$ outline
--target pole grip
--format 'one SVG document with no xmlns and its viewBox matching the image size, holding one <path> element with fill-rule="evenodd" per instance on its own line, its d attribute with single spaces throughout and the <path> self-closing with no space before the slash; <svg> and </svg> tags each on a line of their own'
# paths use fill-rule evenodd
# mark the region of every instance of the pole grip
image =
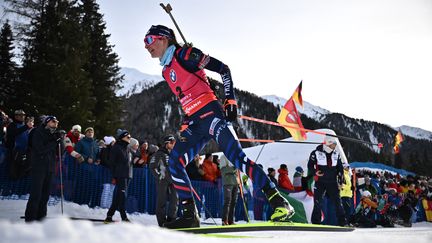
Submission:
<svg viewBox="0 0 432 243">
<path fill-rule="evenodd" d="M 160 5 L 166 12 L 170 17 L 178 31 L 180 35 L 186 46 L 190 46 L 192 45 L 188 43 L 185 38 L 179 27 L 176 22 L 172 14 L 171 13 L 172 8 L 170 4 L 167 4 L 166 6 L 162 3 L 160 3 Z"/>
<path fill-rule="evenodd" d="M 166 6 L 162 3 L 160 3 L 160 5 L 166 12 L 167 13 L 169 14 L 172 9 L 170 5 L 171 4 L 167 4 Z"/>
</svg>

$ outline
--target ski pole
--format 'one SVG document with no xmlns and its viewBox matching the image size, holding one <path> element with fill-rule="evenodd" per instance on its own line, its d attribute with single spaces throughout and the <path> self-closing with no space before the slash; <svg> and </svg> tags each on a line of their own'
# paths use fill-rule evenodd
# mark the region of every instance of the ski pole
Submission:
<svg viewBox="0 0 432 243">
<path fill-rule="evenodd" d="M 207 208 L 204 203 L 201 199 L 200 197 L 195 190 L 191 184 L 191 188 L 194 194 L 201 203 L 205 211 L 207 212 L 214 223 L 216 225 L 218 225 L 213 217 L 211 213 Z"/>
<path fill-rule="evenodd" d="M 240 138 L 239 141 L 242 142 L 252 142 L 269 143 L 281 143 L 298 144 L 324 144 L 321 142 L 308 142 L 296 141 L 292 141 L 274 140 L 259 139 L 249 138 L 251 139 L 245 138 Z"/>
<path fill-rule="evenodd" d="M 257 156 L 256 160 L 255 158 L 255 163 L 257 163 L 260 156 L 266 144 L 264 144 L 261 149 Z"/>
<path fill-rule="evenodd" d="M 239 170 L 237 170 L 238 181 L 240 190 L 240 194 L 243 202 L 243 205 L 244 209 L 247 222 L 251 222 L 250 221 L 248 213 L 248 209 L 247 209 L 244 195 L 243 191 L 243 187 L 242 185 L 243 183 L 241 179 Z"/>
<path fill-rule="evenodd" d="M 185 44 L 185 45 L 189 46 L 190 45 L 186 40 L 179 27 L 172 14 L 171 13 L 172 8 L 170 4 L 168 3 L 166 6 L 162 3 L 160 3 L 160 5 L 166 12 L 170 17 L 177 29 Z"/>
<path fill-rule="evenodd" d="M 301 128 L 293 126 L 287 125 L 283 125 L 276 122 L 269 121 L 261 119 L 251 117 L 242 115 L 239 115 L 239 118 L 252 121 L 270 125 L 288 128 L 296 129 L 302 131 L 309 132 L 322 135 L 324 136 L 328 136 L 346 140 L 354 142 L 367 144 L 377 146 L 382 149 L 383 145 L 382 143 L 374 143 L 365 141 L 358 139 L 343 136 L 330 134 L 313 130 L 309 129 Z"/>
<path fill-rule="evenodd" d="M 59 159 L 60 181 L 60 190 L 61 196 L 60 194 L 61 198 L 61 212 L 63 216 L 63 194 L 64 196 L 63 192 L 63 188 L 62 171 L 62 166 L 61 149 L 61 144 L 59 141 L 58 146 L 58 153 Z"/>
</svg>

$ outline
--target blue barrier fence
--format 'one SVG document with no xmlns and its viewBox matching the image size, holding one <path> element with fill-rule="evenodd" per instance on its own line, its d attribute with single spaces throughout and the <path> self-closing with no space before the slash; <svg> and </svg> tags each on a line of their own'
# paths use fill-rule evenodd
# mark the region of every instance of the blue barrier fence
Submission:
<svg viewBox="0 0 432 243">
<path fill-rule="evenodd" d="M 66 154 L 62 157 L 62 172 L 64 199 L 82 205 L 84 204 L 90 207 L 102 207 L 106 208 L 110 204 L 112 194 L 108 191 L 113 188 L 111 185 L 111 172 L 105 166 L 83 163 L 80 164 L 72 157 Z M 133 169 L 133 178 L 130 182 L 127 199 L 127 212 L 132 213 L 137 212 L 142 213 L 155 214 L 156 196 L 156 181 L 147 167 Z M 193 186 L 200 198 L 196 200 L 198 209 L 205 218 L 211 217 L 220 218 L 222 213 L 223 197 L 223 193 L 221 179 L 215 183 L 204 181 L 192 181 Z M 12 197 L 19 198 L 29 193 L 31 180 L 29 176 L 23 178 L 18 180 L 12 180 L 9 176 L 9 163 L 3 159 L 0 163 L 0 195 L 4 198 Z M 55 176 L 53 177 L 50 195 L 59 197 L 61 184 L 59 175 L 60 171 L 57 164 Z M 236 220 L 246 220 L 242 199 L 239 195 L 237 202 L 236 209 Z M 248 205 L 253 208 L 254 200 L 250 195 L 244 195 Z M 262 218 L 262 212 L 258 212 L 257 218 Z M 204 201 L 206 210 L 201 206 Z M 0 156 L 4 155 L 4 151 L 0 151 Z"/>
<path fill-rule="evenodd" d="M 108 190 L 112 189 L 111 182 L 111 173 L 105 166 L 84 163 L 78 164 L 74 158 L 68 155 L 64 155 L 62 161 L 62 169 L 64 196 L 65 200 L 80 204 L 84 204 L 90 207 L 106 207 L 110 205 L 111 195 Z M 156 196 L 156 182 L 154 178 L 147 167 L 142 168 L 134 168 L 133 174 L 133 178 L 130 183 L 127 199 L 127 212 L 132 213 L 137 212 L 142 213 L 155 214 Z M 199 196 L 196 201 L 198 210 L 205 219 L 211 216 L 215 218 L 221 218 L 223 201 L 223 193 L 221 179 L 215 183 L 204 181 L 192 181 L 192 185 Z M 247 220 L 244 205 L 248 208 L 249 218 L 257 220 L 268 220 L 271 212 L 271 209 L 262 192 L 254 192 L 254 196 L 249 193 L 245 194 L 245 203 L 243 202 L 242 197 L 238 196 L 235 214 L 235 220 Z M 29 193 L 31 180 L 27 177 L 17 180 L 10 180 L 8 173 L 8 162 L 4 159 L 0 161 L 0 196 L 18 198 Z M 323 203 L 324 207 L 323 212 L 325 216 L 324 224 L 336 225 L 337 221 L 334 206 L 326 198 Z M 53 177 L 51 195 L 60 197 L 60 183 L 59 168 L 57 165 L 55 177 Z M 423 221 L 425 218 L 421 203 L 419 203 L 419 210 L 417 221 Z M 0 150 L 0 158 L 4 157 L 4 150 Z M 201 206 L 204 201 L 206 210 Z M 356 197 L 360 200 L 360 194 Z"/>
</svg>

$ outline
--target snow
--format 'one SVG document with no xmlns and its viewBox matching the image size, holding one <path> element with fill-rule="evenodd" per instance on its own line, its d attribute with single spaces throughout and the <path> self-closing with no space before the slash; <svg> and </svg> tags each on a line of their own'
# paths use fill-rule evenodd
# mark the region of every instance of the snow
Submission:
<svg viewBox="0 0 432 243">
<path fill-rule="evenodd" d="M 333 113 L 318 106 L 315 106 L 303 100 L 304 106 L 303 108 L 296 104 L 297 110 L 302 114 L 306 115 L 307 117 L 319 122 L 323 120 L 327 114 Z M 432 132 L 420 128 L 403 125 L 403 126 L 392 128 L 396 131 L 401 130 L 402 134 L 418 139 L 423 139 L 432 141 Z M 273 95 L 266 95 L 261 97 L 272 103 L 276 106 L 283 107 L 287 100 L 283 98 Z M 377 139 L 372 133 L 374 131 L 370 130 L 370 136 L 371 142 L 376 143 Z M 346 123 L 348 129 L 350 129 L 351 125 L 350 123 Z M 378 148 L 374 147 L 374 151 L 379 152 Z M 362 125 L 358 119 L 357 121 L 358 125 Z"/>
<path fill-rule="evenodd" d="M 257 163 L 262 164 L 265 170 L 269 167 L 275 168 L 277 170 L 282 163 L 286 164 L 289 172 L 289 176 L 292 177 L 296 167 L 301 166 L 306 172 L 307 168 L 307 164 L 310 154 L 319 144 L 286 143 L 280 143 L 276 142 L 243 149 L 249 158 Z M 314 134 L 310 132 L 306 133 L 307 137 L 306 142 L 312 142 L 321 143 L 324 141 L 325 133 L 335 135 L 334 131 L 327 129 L 317 129 Z M 337 138 L 335 139 L 338 141 L 337 150 L 341 155 L 341 158 L 344 163 L 348 162 L 344 152 Z M 281 141 L 293 141 L 292 137 Z M 262 149 L 263 145 L 265 149 Z"/>
<path fill-rule="evenodd" d="M 127 95 L 125 96 L 128 97 L 133 94 L 140 93 L 145 89 L 163 80 L 162 76 L 145 74 L 134 68 L 122 67 L 120 73 L 124 76 L 124 80 L 122 84 L 122 88 L 115 93 L 119 96 Z"/>
<path fill-rule="evenodd" d="M 325 116 L 326 115 L 331 113 L 331 112 L 318 106 L 314 106 L 308 102 L 304 101 L 303 102 L 304 107 L 303 108 L 300 106 L 296 104 L 296 107 L 299 112 L 300 113 L 305 115 L 308 117 L 317 121 L 321 121 Z M 260 97 L 272 103 L 276 106 L 283 107 L 287 101 L 286 99 L 273 95 L 268 95 Z"/>
<path fill-rule="evenodd" d="M 341 240 L 352 243 L 382 242 L 403 243 L 413 240 L 417 243 L 430 242 L 432 238 L 432 224 L 427 222 L 415 223 L 411 229 L 402 227 L 392 228 L 359 229 L 352 232 L 312 232 L 278 231 L 229 233 L 233 238 L 208 237 L 178 232 L 158 227 L 155 215 L 144 214 L 129 214 L 128 216 L 132 223 L 116 223 L 105 225 L 100 222 L 92 222 L 84 220 L 70 220 L 66 215 L 79 218 L 85 218 L 104 219 L 108 209 L 96 208 L 92 209 L 87 206 L 68 202 L 64 202 L 64 215 L 62 215 L 59 200 L 50 200 L 46 221 L 27 224 L 19 217 L 24 215 L 25 208 L 28 196 L 20 196 L 9 197 L 0 198 L 0 243 L 12 242 L 16 243 L 25 242 L 75 242 L 79 241 L 90 242 L 102 242 L 107 243 L 132 242 L 137 240 L 154 243 L 166 243 L 170 242 L 181 243 L 199 242 L 216 243 L 232 242 L 249 243 L 267 242 L 278 243 L 287 242 L 316 243 L 321 241 L 334 242 L 341 242 Z M 304 170 L 310 153 L 318 145 L 277 143 L 266 144 L 257 160 L 259 153 L 263 145 L 245 149 L 246 154 L 252 159 L 262 164 L 266 168 L 270 166 L 279 168 L 280 163 L 287 163 L 291 177 L 295 167 L 302 164 Z M 308 141 L 321 143 L 324 138 L 322 134 L 307 133 Z M 329 133 L 334 134 L 333 130 L 321 129 L 317 133 Z M 344 158 L 345 157 L 341 145 L 337 148 Z M 114 216 L 114 220 L 121 220 L 118 213 Z M 206 219 L 205 223 L 211 223 L 213 219 Z M 221 219 L 214 219 L 220 225 Z"/>
<path fill-rule="evenodd" d="M 57 242 L 102 242 L 106 243 L 133 242 L 139 241 L 153 243 L 166 243 L 170 242 L 181 243 L 201 242 L 214 243 L 234 242 L 245 243 L 269 242 L 276 243 L 288 242 L 315 243 L 324 241 L 329 242 L 347 242 L 354 243 L 381 242 L 404 243 L 415 240 L 416 243 L 424 243 L 432 241 L 432 223 L 414 223 L 412 228 L 405 228 L 399 227 L 393 228 L 357 229 L 352 232 L 310 232 L 280 231 L 229 233 L 229 235 L 239 237 L 237 238 L 223 238 L 207 237 L 173 231 L 157 227 L 155 215 L 139 214 L 128 215 L 132 223 L 115 223 L 107 225 L 83 220 L 71 220 L 60 214 L 60 204 L 48 207 L 48 217 L 45 221 L 27 224 L 19 217 L 24 214 L 26 200 L 0 200 L 0 243 L 12 242 L 16 243 L 27 242 L 37 243 L 42 242 L 46 243 Z M 104 218 L 107 210 L 103 209 L 92 209 L 72 203 L 65 202 L 64 207 L 65 214 L 77 217 Z M 215 220 L 220 223 L 220 218 Z M 246 235 L 247 238 L 239 238 Z"/>
<path fill-rule="evenodd" d="M 398 127 L 394 129 L 397 131 L 400 129 L 403 135 L 406 136 L 406 135 L 417 139 L 423 139 L 432 141 L 432 132 L 419 128 L 407 126 L 403 125 L 405 126 Z"/>
</svg>

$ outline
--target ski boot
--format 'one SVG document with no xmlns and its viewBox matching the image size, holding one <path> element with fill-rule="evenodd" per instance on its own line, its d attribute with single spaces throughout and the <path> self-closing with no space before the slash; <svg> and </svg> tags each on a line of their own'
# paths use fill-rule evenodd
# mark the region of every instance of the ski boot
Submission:
<svg viewBox="0 0 432 243">
<path fill-rule="evenodd" d="M 114 220 L 113 222 L 112 216 L 107 216 L 104 221 L 104 224 L 108 224 L 116 222 Z"/>
<path fill-rule="evenodd" d="M 295 210 L 294 209 L 285 198 L 283 198 L 277 189 L 273 188 L 274 189 L 270 189 L 266 192 L 265 193 L 269 201 L 270 205 L 274 210 L 274 213 L 270 216 L 271 221 L 276 222 L 288 222 L 291 217 L 295 214 Z"/>
<path fill-rule="evenodd" d="M 189 199 L 181 202 L 182 208 L 183 208 L 182 215 L 182 216 L 170 222 L 163 223 L 163 227 L 170 228 L 168 229 L 187 228 L 200 227 L 200 219 L 199 219 L 197 210 L 193 199 Z"/>
</svg>

